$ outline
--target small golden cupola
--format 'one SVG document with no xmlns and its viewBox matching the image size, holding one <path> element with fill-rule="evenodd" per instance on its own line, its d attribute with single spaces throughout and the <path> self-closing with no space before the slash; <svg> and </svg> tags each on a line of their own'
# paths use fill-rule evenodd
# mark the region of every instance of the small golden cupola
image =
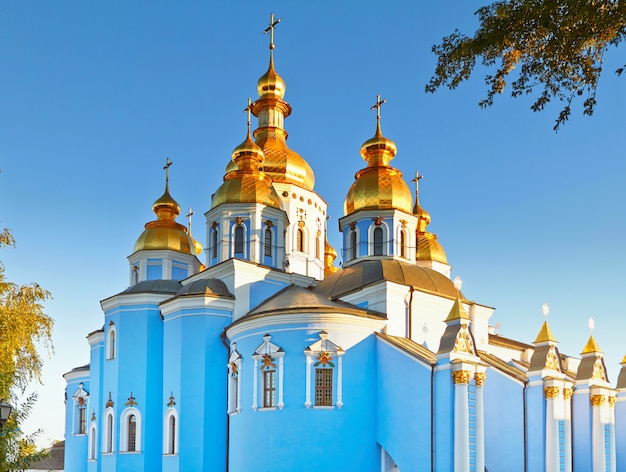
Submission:
<svg viewBox="0 0 626 472">
<path fill-rule="evenodd" d="M 270 34 L 270 60 L 267 72 L 259 78 L 257 85 L 259 99 L 252 104 L 251 111 L 258 119 L 258 127 L 253 134 L 256 142 L 262 149 L 265 155 L 263 170 L 272 178 L 273 182 L 290 183 L 308 190 L 313 190 L 315 178 L 311 167 L 299 154 L 289 148 L 286 142 L 288 135 L 284 128 L 284 119 L 290 115 L 292 110 L 290 105 L 284 99 L 286 87 L 284 81 L 276 71 L 274 64 L 274 29 L 281 20 L 275 19 L 272 13 L 270 20 L 270 24 L 264 32 Z M 232 170 L 232 166 L 228 165 L 227 170 Z"/>
<path fill-rule="evenodd" d="M 260 170 L 265 158 L 263 150 L 252 140 L 250 132 L 250 116 L 251 110 L 250 102 L 248 98 L 248 106 L 244 111 L 248 112 L 247 135 L 243 142 L 233 150 L 232 158 L 235 168 L 225 174 L 223 183 L 213 196 L 211 208 L 214 208 L 224 203 L 257 203 L 271 207 L 280 208 L 279 198 L 273 186 L 272 181 L 268 174 Z"/>
<path fill-rule="evenodd" d="M 187 233 L 187 228 L 183 225 L 176 223 L 176 218 L 180 213 L 180 206 L 171 196 L 169 192 L 168 173 L 171 162 L 168 157 L 165 164 L 166 176 L 165 190 L 163 195 L 153 203 L 152 210 L 156 214 L 157 219 L 146 224 L 145 229 L 139 237 L 134 248 L 134 252 L 145 250 L 171 250 L 180 252 L 185 254 L 196 255 L 196 246 L 194 241 Z"/>
<path fill-rule="evenodd" d="M 337 251 L 332 247 L 328 241 L 327 237 L 325 237 L 324 246 L 324 272 L 325 278 L 332 274 L 340 270 L 339 268 L 334 265 L 334 261 L 336 260 L 337 256 Z"/>
<path fill-rule="evenodd" d="M 382 135 L 380 121 L 380 106 L 386 102 L 378 97 L 377 103 L 372 108 L 377 108 L 377 123 L 375 135 L 363 144 L 360 151 L 361 156 L 367 163 L 367 167 L 357 172 L 355 176 L 355 181 L 350 188 L 345 199 L 344 208 L 345 215 L 364 209 L 397 209 L 411 214 L 412 198 L 411 192 L 402 177 L 402 173 L 397 169 L 389 165 L 391 160 L 395 157 L 397 151 L 396 144 Z"/>
<path fill-rule="evenodd" d="M 443 264 L 447 264 L 447 257 L 443 248 L 439 242 L 435 234 L 427 231 L 427 227 L 431 221 L 431 217 L 429 213 L 420 206 L 419 199 L 419 181 L 424 177 L 417 172 L 415 178 L 412 182 L 415 182 L 415 204 L 412 212 L 417 216 L 418 220 L 416 235 L 416 261 L 435 261 Z"/>
</svg>

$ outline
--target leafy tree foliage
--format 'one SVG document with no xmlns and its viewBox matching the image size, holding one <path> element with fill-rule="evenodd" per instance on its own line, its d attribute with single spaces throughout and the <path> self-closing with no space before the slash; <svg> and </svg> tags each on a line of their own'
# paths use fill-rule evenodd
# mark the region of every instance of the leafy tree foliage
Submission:
<svg viewBox="0 0 626 472">
<path fill-rule="evenodd" d="M 28 383 L 33 380 L 39 380 L 42 366 L 42 358 L 37 349 L 38 345 L 42 345 L 46 348 L 51 348 L 51 335 L 53 320 L 43 312 L 43 303 L 50 298 L 50 293 L 42 288 L 36 283 L 28 285 L 18 285 L 6 280 L 4 267 L 0 262 L 0 397 L 9 399 L 14 388 L 18 388 L 23 392 Z M 5 228 L 0 233 L 0 246 L 15 246 L 14 236 Z"/>
<path fill-rule="evenodd" d="M 26 387 L 31 380 L 40 380 L 42 360 L 37 348 L 42 345 L 51 350 L 51 333 L 53 320 L 43 312 L 43 303 L 50 298 L 50 293 L 43 289 L 38 284 L 18 285 L 6 280 L 4 267 L 0 262 L 0 398 L 7 398 L 14 406 L 19 394 L 23 394 Z M 25 436 L 20 427 L 31 411 L 36 399 L 36 394 L 32 394 L 17 408 L 0 433 L 0 472 L 18 472 L 29 468 L 28 466 L 44 457 L 45 453 L 37 450 L 34 442 L 39 432 Z M 0 247 L 15 246 L 14 237 L 6 228 L 0 231 Z"/>
<path fill-rule="evenodd" d="M 29 469 L 30 465 L 42 459 L 47 455 L 47 451 L 37 450 L 35 440 L 40 433 L 39 431 L 27 436 L 22 433 L 20 426 L 30 414 L 37 398 L 36 394 L 32 394 L 22 403 L 15 413 L 5 425 L 0 435 L 0 472 L 19 472 Z"/>
<path fill-rule="evenodd" d="M 481 8 L 476 12 L 480 25 L 473 37 L 467 36 L 456 30 L 431 49 L 439 57 L 434 75 L 426 86 L 426 91 L 432 93 L 442 86 L 453 89 L 469 78 L 478 61 L 494 72 L 485 76 L 488 95 L 478 104 L 482 107 L 492 106 L 495 95 L 505 92 L 507 77 L 515 71 L 514 79 L 511 83 L 512 97 L 540 92 L 531 107 L 532 111 L 541 111 L 554 98 L 564 103 L 554 126 L 555 131 L 569 119 L 572 101 L 579 97 L 583 102 L 583 114 L 592 116 L 596 103 L 596 90 L 605 54 L 609 47 L 616 46 L 624 40 L 626 32 L 626 2 L 622 0 L 500 0 Z M 620 75 L 624 68 L 615 71 Z"/>
</svg>

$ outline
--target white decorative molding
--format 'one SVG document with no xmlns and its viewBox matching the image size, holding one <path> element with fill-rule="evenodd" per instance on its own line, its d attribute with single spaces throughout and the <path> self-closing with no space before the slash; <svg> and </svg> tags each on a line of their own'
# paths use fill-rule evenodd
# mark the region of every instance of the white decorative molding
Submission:
<svg viewBox="0 0 626 472">
<path fill-rule="evenodd" d="M 142 449 L 142 419 L 141 414 L 137 408 L 133 407 L 129 407 L 122 411 L 120 418 L 120 428 L 119 451 L 122 452 L 132 452 L 139 453 Z M 131 415 L 135 416 L 136 423 L 135 438 L 135 451 L 128 451 L 128 420 Z"/>
<path fill-rule="evenodd" d="M 263 342 L 258 346 L 253 355 L 254 364 L 253 368 L 254 372 L 253 377 L 253 401 L 252 408 L 255 412 L 260 408 L 265 410 L 277 407 L 282 410 L 284 406 L 283 397 L 283 358 L 285 354 L 281 348 L 271 342 L 272 336 L 266 333 L 263 337 Z M 277 388 L 277 404 L 268 406 L 259 405 L 258 396 L 259 382 L 263 383 L 263 376 L 259 378 L 258 371 L 273 370 L 278 383 Z M 263 391 L 264 386 L 262 384 L 260 390 Z M 274 362 L 278 359 L 278 365 Z"/>
<path fill-rule="evenodd" d="M 168 455 L 177 455 L 179 450 L 179 428 L 180 430 L 178 412 L 174 407 L 170 407 L 165 413 L 163 427 L 163 454 Z M 173 428 L 172 425 L 172 418 L 173 420 Z"/>
<path fill-rule="evenodd" d="M 306 365 L 305 406 L 308 410 L 312 406 L 315 408 L 332 408 L 336 407 L 339 409 L 344 405 L 342 387 L 342 357 L 345 351 L 328 339 L 328 333 L 322 330 L 319 334 L 320 340 L 311 345 L 305 349 Z M 312 367 L 316 367 L 319 365 L 333 371 L 332 378 L 332 405 L 314 405 L 311 400 L 312 392 L 311 380 L 312 372 Z M 336 357 L 336 367 L 333 361 Z"/>
</svg>

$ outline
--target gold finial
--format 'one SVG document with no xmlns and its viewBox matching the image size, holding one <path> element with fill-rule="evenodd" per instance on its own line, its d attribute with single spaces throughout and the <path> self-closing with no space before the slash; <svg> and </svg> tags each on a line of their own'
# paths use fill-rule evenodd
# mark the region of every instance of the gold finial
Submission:
<svg viewBox="0 0 626 472">
<path fill-rule="evenodd" d="M 269 31 L 270 37 L 270 41 L 269 45 L 270 53 L 270 59 L 274 60 L 273 59 L 273 49 L 275 48 L 274 41 L 274 28 L 281 22 L 281 18 L 279 18 L 275 20 L 274 13 L 271 13 L 270 18 L 270 23 L 268 27 L 264 30 L 264 34 L 267 34 Z"/>
<path fill-rule="evenodd" d="M 369 109 L 377 109 L 377 134 L 379 135 L 383 134 L 381 132 L 380 120 L 381 122 L 381 114 L 380 110 L 382 105 L 387 102 L 385 98 L 381 100 L 381 96 L 377 94 L 377 102 Z"/>
</svg>

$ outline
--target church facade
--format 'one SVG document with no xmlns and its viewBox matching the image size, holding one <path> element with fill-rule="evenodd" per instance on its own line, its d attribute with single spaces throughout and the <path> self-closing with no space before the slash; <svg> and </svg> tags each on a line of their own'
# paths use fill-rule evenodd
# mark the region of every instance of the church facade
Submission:
<svg viewBox="0 0 626 472">
<path fill-rule="evenodd" d="M 332 265 L 338 254 L 327 242 L 327 203 L 314 190 L 315 176 L 309 163 L 288 147 L 284 121 L 293 109 L 285 100 L 285 83 L 274 67 L 273 17 L 270 21 L 270 66 L 257 82 L 258 99 L 248 105 L 248 132 L 226 165 L 224 179 L 205 214 L 206 236 L 204 248 L 177 219 L 181 209 L 169 192 L 169 160 L 166 164 L 165 191 L 154 203 L 155 220 L 146 224 L 129 258 L 128 288 L 102 301 L 103 327 L 87 335 L 91 363 L 64 374 L 67 383 L 65 471 L 73 472 L 143 471 L 147 472 L 280 471 L 331 470 L 367 472 L 556 471 L 626 472 L 626 357 L 616 385 L 609 384 L 602 352 L 592 336 L 578 358 L 561 354 L 555 337 L 546 321 L 531 344 L 495 335 L 488 324 L 494 309 L 470 299 L 450 277 L 450 264 L 437 236 L 429 231 L 430 215 L 419 203 L 417 187 L 414 195 L 402 175 L 391 163 L 397 152 L 395 143 L 382 134 L 379 96 L 375 132 L 360 148 L 365 165 L 346 192 L 343 218 L 338 221 L 343 237 L 343 268 Z M 256 116 L 258 127 L 251 132 L 251 114 Z"/>
</svg>

